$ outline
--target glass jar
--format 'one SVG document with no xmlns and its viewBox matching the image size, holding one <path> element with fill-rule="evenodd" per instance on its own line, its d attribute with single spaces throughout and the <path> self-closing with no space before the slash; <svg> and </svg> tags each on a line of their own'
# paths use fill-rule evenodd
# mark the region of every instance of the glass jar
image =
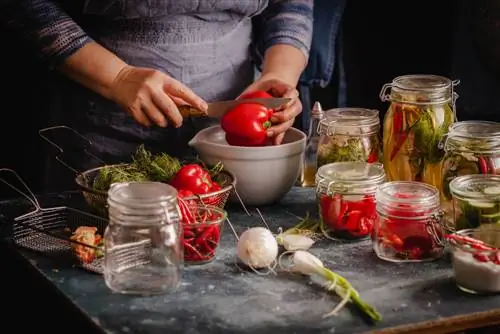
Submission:
<svg viewBox="0 0 500 334">
<path fill-rule="evenodd" d="M 450 183 L 450 190 L 453 200 L 453 218 L 451 227 L 458 231 L 463 229 L 476 228 L 482 225 L 500 223 L 500 175 L 487 175 L 475 174 L 456 177 Z"/>
<path fill-rule="evenodd" d="M 317 166 L 320 167 L 326 164 L 337 162 L 353 161 L 374 163 L 379 161 L 380 149 L 380 125 L 379 114 L 377 110 L 364 109 L 360 108 L 339 108 L 329 110 L 324 112 L 324 116 L 320 121 L 318 127 L 319 140 L 317 158 Z"/>
<path fill-rule="evenodd" d="M 455 120 L 454 103 L 457 96 L 453 90 L 458 83 L 444 77 L 432 75 L 407 75 L 394 78 L 393 83 L 383 85 L 380 95 L 381 101 L 390 101 L 390 105 L 384 118 L 383 133 L 383 160 L 388 181 L 421 181 L 432 185 L 441 190 L 441 170 L 444 153 L 440 143 L 447 132 L 449 127 Z M 390 87 L 390 94 L 385 94 Z"/>
<path fill-rule="evenodd" d="M 351 162 L 337 162 L 330 164 L 326 164 L 319 168 L 316 177 L 316 190 L 320 216 L 326 227 L 337 237 L 348 239 L 358 239 L 367 237 L 371 234 L 376 217 L 376 211 L 375 192 L 378 186 L 384 182 L 385 176 L 383 165 L 379 163 Z"/>
<path fill-rule="evenodd" d="M 500 123 L 483 121 L 464 121 L 453 124 L 450 128 L 443 145 L 445 153 L 442 170 L 443 184 L 441 192 L 441 206 L 445 212 L 447 224 L 453 226 L 453 203 L 451 194 L 449 184 L 455 177 L 474 174 L 500 174 Z"/>
<path fill-rule="evenodd" d="M 108 191 L 109 223 L 104 234 L 104 278 L 107 286 L 115 292 L 148 295 L 164 293 L 176 289 L 180 281 L 183 258 L 180 223 L 181 219 L 177 198 L 177 191 L 167 184 L 155 182 L 128 182 L 113 184 Z"/>
<path fill-rule="evenodd" d="M 442 256 L 444 251 L 444 242 L 443 215 L 440 209 L 438 188 L 424 183 L 409 181 L 392 181 L 381 185 L 376 192 L 377 210 L 378 218 L 375 223 L 372 239 L 375 252 L 379 258 L 393 262 L 418 262 L 434 260 Z"/>
</svg>

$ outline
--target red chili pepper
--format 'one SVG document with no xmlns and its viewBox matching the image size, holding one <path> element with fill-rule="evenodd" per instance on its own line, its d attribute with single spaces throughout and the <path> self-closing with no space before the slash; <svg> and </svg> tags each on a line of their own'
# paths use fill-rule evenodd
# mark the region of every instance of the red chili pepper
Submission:
<svg viewBox="0 0 500 334">
<path fill-rule="evenodd" d="M 418 124 L 418 120 L 409 126 L 408 125 L 406 130 L 403 129 L 404 124 L 403 119 L 403 109 L 398 106 L 395 109 L 393 121 L 394 131 L 396 134 L 396 141 L 395 145 L 392 150 L 390 156 L 390 161 L 392 161 L 400 150 L 414 126 Z"/>
<path fill-rule="evenodd" d="M 272 124 L 270 120 L 273 111 L 262 105 L 254 103 L 245 103 L 237 106 L 225 114 L 221 120 L 221 127 L 226 133 L 226 140 L 230 145 L 239 146 L 263 146 L 268 143 L 267 130 Z M 244 95 L 240 98 L 263 97 L 273 97 L 265 92 L 255 92 L 253 93 Z"/>
<path fill-rule="evenodd" d="M 368 163 L 373 163 L 378 162 L 378 152 L 379 151 L 375 150 L 371 152 L 368 157 L 367 162 Z"/>
<path fill-rule="evenodd" d="M 210 176 L 208 171 L 207 171 L 197 164 L 187 164 L 182 167 L 174 176 L 170 182 L 172 186 L 179 190 L 180 189 L 190 191 L 195 194 L 205 194 L 209 192 L 212 186 L 212 180 Z"/>
<path fill-rule="evenodd" d="M 486 161 L 486 158 L 479 156 L 478 159 L 478 165 L 480 174 L 488 174 L 488 165 Z"/>
</svg>

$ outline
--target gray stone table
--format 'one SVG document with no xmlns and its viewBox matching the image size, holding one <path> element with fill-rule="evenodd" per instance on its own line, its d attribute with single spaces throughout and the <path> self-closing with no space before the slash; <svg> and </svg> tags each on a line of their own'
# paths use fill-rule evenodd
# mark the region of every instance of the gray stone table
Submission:
<svg viewBox="0 0 500 334">
<path fill-rule="evenodd" d="M 500 322 L 500 296 L 470 296 L 458 290 L 454 284 L 450 263 L 445 259 L 430 263 L 410 264 L 387 263 L 376 258 L 368 241 L 350 243 L 318 242 L 311 251 L 324 261 L 326 266 L 346 277 L 360 293 L 362 298 L 377 308 L 385 318 L 378 324 L 372 325 L 363 320 L 353 307 L 345 307 L 338 316 L 327 319 L 321 317 L 338 303 L 338 297 L 326 293 L 308 282 L 307 278 L 280 274 L 276 276 L 259 276 L 251 272 L 244 272 L 235 267 L 235 238 L 226 226 L 216 260 L 206 265 L 185 267 L 180 289 L 174 294 L 152 297 L 137 297 L 115 294 L 108 290 L 100 276 L 27 251 L 18 250 L 40 273 L 40 279 L 48 280 L 105 332 L 114 333 L 300 333 L 344 333 L 349 334 L 373 331 L 384 333 L 417 333 L 457 330 Z M 278 204 L 260 209 L 272 229 L 292 226 L 307 212 L 316 213 L 313 190 L 303 188 L 295 188 Z M 1 233 L 7 237 L 13 217 L 30 209 L 23 200 L 0 202 Z M 249 217 L 235 204 L 229 208 L 231 221 L 239 233 L 250 226 L 259 226 L 263 223 L 255 212 Z M 83 204 L 79 194 L 41 195 L 40 202 L 45 206 L 61 204 L 77 207 Z"/>
</svg>

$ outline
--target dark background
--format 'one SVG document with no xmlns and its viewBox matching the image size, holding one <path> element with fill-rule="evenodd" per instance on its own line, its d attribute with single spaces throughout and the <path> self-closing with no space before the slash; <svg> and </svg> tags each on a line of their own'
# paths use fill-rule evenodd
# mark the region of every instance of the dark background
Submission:
<svg viewBox="0 0 500 334">
<path fill-rule="evenodd" d="M 348 85 L 348 106 L 374 108 L 384 112 L 387 106 L 380 102 L 378 96 L 381 86 L 400 74 L 423 73 L 450 76 L 451 68 L 454 0 L 417 0 L 413 1 L 377 0 L 349 0 L 344 19 L 345 57 Z M 45 70 L 37 66 L 28 50 L 14 40 L 4 31 L 0 31 L 1 49 L 0 56 L 2 84 L 0 92 L 2 120 L 0 124 L 0 167 L 8 167 L 17 171 L 35 192 L 42 191 L 44 147 L 37 131 L 47 125 L 47 107 L 44 101 L 47 74 Z M 21 314 L 33 316 L 39 330 L 50 329 L 56 332 L 68 330 L 68 327 L 60 326 L 54 320 L 68 319 L 85 333 L 91 332 L 72 312 L 52 299 L 52 295 L 44 294 L 50 287 L 34 282 L 28 269 L 17 268 L 22 261 L 9 256 L 6 266 L 12 275 L 7 275 L 7 294 L 4 298 L 10 311 L 4 319 Z M 314 89 L 313 94 L 326 108 L 335 107 L 334 86 L 324 89 Z M 3 186 L 0 190 L 0 199 L 12 195 Z M 16 322 L 16 330 L 23 329 L 22 323 Z M 51 305 L 46 312 L 41 312 L 47 305 L 47 299 Z M 486 333 L 485 329 L 477 332 Z"/>
<path fill-rule="evenodd" d="M 449 76 L 450 68 L 453 0 L 435 0 L 405 1 L 383 0 L 374 1 L 358 0 L 349 0 L 344 19 L 345 57 L 348 85 L 348 106 L 375 108 L 383 113 L 387 106 L 381 103 L 377 97 L 383 84 L 391 81 L 393 77 L 404 74 L 419 73 L 439 74 Z M 46 125 L 47 106 L 44 100 L 45 92 L 45 83 L 48 75 L 45 70 L 37 65 L 32 54 L 4 31 L 0 31 L 0 38 L 3 46 L 0 53 L 0 62 L 2 66 L 2 82 L 0 93 L 2 104 L 0 128 L 1 143 L 0 166 L 12 168 L 20 174 L 35 191 L 42 191 L 44 153 L 44 144 L 38 136 L 38 130 Z M 315 89 L 314 94 L 326 108 L 335 107 L 333 86 L 325 89 Z M 0 198 L 12 195 L 3 186 L 0 190 Z"/>
</svg>

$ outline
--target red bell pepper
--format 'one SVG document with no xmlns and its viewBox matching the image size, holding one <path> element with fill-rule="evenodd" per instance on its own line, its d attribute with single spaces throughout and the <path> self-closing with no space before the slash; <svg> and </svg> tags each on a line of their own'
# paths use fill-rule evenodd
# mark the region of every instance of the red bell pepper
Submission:
<svg viewBox="0 0 500 334">
<path fill-rule="evenodd" d="M 266 145 L 268 141 L 267 134 L 267 130 L 272 124 L 270 120 L 273 110 L 259 104 L 253 103 L 239 105 L 225 114 L 221 120 L 221 127 L 226 133 L 226 139 L 229 144 L 235 146 L 262 146 Z M 273 97 L 265 92 L 253 92 L 253 93 L 242 95 L 241 99 L 259 97 Z"/>
<path fill-rule="evenodd" d="M 209 192 L 213 184 L 213 182 L 210 176 L 208 171 L 207 171 L 197 164 L 187 164 L 182 167 L 175 175 L 170 182 L 172 186 L 179 190 L 188 190 L 195 194 L 205 194 Z"/>
</svg>

